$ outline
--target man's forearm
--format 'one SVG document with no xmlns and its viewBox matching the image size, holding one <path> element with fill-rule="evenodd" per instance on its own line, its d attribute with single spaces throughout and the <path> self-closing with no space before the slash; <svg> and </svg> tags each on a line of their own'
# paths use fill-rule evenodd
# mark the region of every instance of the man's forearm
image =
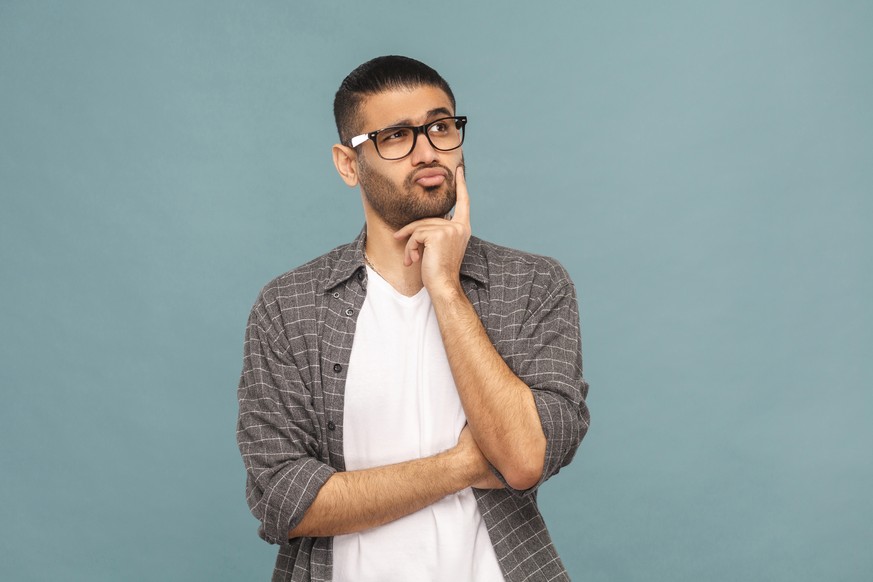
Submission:
<svg viewBox="0 0 873 582">
<path fill-rule="evenodd" d="M 450 219 L 428 218 L 413 221 L 392 234 L 396 241 L 404 242 L 403 263 L 406 267 L 419 266 L 422 283 L 427 289 L 433 304 L 454 380 L 471 430 L 483 453 L 514 489 L 527 489 L 539 482 L 545 462 L 546 440 L 532 391 L 509 368 L 493 346 L 472 305 L 461 288 L 459 274 L 471 233 L 469 196 L 462 162 L 455 170 L 456 200 L 454 213 Z"/>
<path fill-rule="evenodd" d="M 454 291 L 436 295 L 433 300 L 444 344 L 453 375 L 472 434 L 483 453 L 514 489 L 526 489 L 536 484 L 542 473 L 546 447 L 546 441 L 534 399 L 529 387 L 515 375 L 495 349 L 471 303 L 459 287 Z"/>
<path fill-rule="evenodd" d="M 468 429 L 465 428 L 457 447 L 434 456 L 370 469 L 335 473 L 326 481 L 301 521 L 289 534 L 289 538 L 305 536 L 318 537 L 347 534 L 382 525 L 415 512 L 451 494 L 471 486 L 486 488 L 501 487 L 500 483 L 489 474 L 486 460 L 473 441 Z"/>
</svg>

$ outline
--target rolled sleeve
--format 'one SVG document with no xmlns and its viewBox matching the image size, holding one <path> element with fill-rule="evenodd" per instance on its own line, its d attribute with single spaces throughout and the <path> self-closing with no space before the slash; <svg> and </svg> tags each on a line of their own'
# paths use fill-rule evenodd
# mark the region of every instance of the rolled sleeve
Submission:
<svg viewBox="0 0 873 582">
<path fill-rule="evenodd" d="M 259 298 L 250 316 L 246 331 L 243 368 L 238 391 L 239 410 L 237 440 L 247 473 L 246 497 L 251 512 L 261 523 L 259 534 L 269 543 L 288 543 L 288 532 L 299 523 L 320 489 L 335 470 L 320 459 L 320 424 L 309 392 L 301 378 L 300 371 L 290 356 L 290 346 L 285 336 L 276 332 L 267 314 L 263 299 Z"/>
<path fill-rule="evenodd" d="M 519 378 L 530 387 L 539 415 L 546 443 L 543 472 L 537 484 L 524 491 L 512 490 L 519 494 L 532 494 L 543 483 L 571 461 L 589 427 L 590 415 L 585 401 L 588 391 L 588 383 L 583 379 L 581 338 L 578 306 L 575 287 L 562 267 L 554 264 L 547 291 L 539 302 L 532 298 L 528 317 L 522 322 L 515 346 L 513 357 L 509 359 L 510 366 Z"/>
</svg>

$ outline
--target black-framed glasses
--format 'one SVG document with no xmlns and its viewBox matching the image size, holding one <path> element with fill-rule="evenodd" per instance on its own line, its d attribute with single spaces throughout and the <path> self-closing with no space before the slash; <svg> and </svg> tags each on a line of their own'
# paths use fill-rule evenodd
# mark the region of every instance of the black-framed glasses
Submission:
<svg viewBox="0 0 873 582">
<path fill-rule="evenodd" d="M 369 140 L 373 141 L 377 152 L 384 160 L 398 160 L 407 156 L 413 151 L 419 134 L 425 135 L 431 146 L 438 151 L 449 151 L 459 148 L 463 143 L 467 116 L 455 116 L 441 118 L 419 126 L 392 126 L 356 136 L 349 140 L 348 145 L 354 148 Z"/>
</svg>

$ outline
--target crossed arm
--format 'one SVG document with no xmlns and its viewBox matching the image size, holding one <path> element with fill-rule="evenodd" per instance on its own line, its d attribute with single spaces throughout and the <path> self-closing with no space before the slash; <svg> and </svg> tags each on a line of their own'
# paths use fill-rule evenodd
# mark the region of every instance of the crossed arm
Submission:
<svg viewBox="0 0 873 582">
<path fill-rule="evenodd" d="M 342 535 L 381 525 L 410 514 L 466 487 L 501 488 L 502 484 L 490 471 L 489 462 L 497 467 L 510 486 L 516 489 L 527 489 L 538 482 L 542 473 L 545 441 L 534 401 L 529 389 L 510 371 L 491 343 L 469 301 L 463 296 L 445 299 L 445 305 L 435 306 L 449 361 L 468 421 L 455 447 L 435 456 L 369 469 L 334 473 L 325 483 L 297 526 L 289 533 L 289 537 Z"/>
<path fill-rule="evenodd" d="M 468 421 L 455 447 L 437 455 L 386 466 L 354 471 L 336 472 L 326 481 L 298 525 L 289 532 L 289 537 L 341 535 L 379 526 L 417 511 L 451 494 L 466 488 L 502 488 L 502 484 L 490 470 L 489 462 L 495 466 L 513 489 L 527 489 L 538 482 L 542 474 L 545 442 L 534 400 L 529 389 L 511 372 L 490 342 L 475 312 L 466 297 L 447 299 L 445 305 L 435 306 L 449 361 Z"/>
<path fill-rule="evenodd" d="M 512 373 L 494 349 L 469 301 L 464 296 L 436 309 L 449 361 L 468 420 L 455 447 L 435 456 L 369 469 L 334 473 L 325 483 L 297 526 L 289 533 L 289 537 L 341 535 L 379 526 L 417 511 L 451 494 L 466 488 L 502 488 L 502 483 L 490 472 L 489 461 L 499 470 L 510 486 L 516 489 L 527 489 L 538 482 L 542 473 L 545 441 L 534 401 L 529 389 Z M 539 438 L 527 438 L 527 432 Z"/>
</svg>

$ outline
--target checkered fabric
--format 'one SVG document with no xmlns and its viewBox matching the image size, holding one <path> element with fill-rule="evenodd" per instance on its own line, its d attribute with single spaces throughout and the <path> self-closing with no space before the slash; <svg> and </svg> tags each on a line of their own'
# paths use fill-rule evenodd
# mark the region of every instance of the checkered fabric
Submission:
<svg viewBox="0 0 873 582">
<path fill-rule="evenodd" d="M 364 302 L 367 280 L 363 251 L 365 236 L 363 230 L 356 240 L 275 279 L 263 288 L 251 312 L 246 331 L 243 368 L 238 391 L 239 415 L 237 438 L 247 473 L 247 502 L 260 523 L 259 534 L 266 541 L 280 545 L 273 581 L 331 581 L 332 569 L 332 538 L 288 538 L 288 532 L 298 524 L 326 480 L 336 471 L 343 471 L 343 394 L 358 313 Z M 571 461 L 590 423 L 585 399 L 589 387 L 582 374 L 582 354 L 575 287 L 563 267 L 551 258 L 519 252 L 471 237 L 461 268 L 461 283 L 495 347 L 513 372 L 532 389 L 547 442 L 545 464 L 540 483 L 528 490 L 474 490 L 506 581 L 569 580 L 553 545 L 536 503 L 537 487 Z"/>
</svg>

